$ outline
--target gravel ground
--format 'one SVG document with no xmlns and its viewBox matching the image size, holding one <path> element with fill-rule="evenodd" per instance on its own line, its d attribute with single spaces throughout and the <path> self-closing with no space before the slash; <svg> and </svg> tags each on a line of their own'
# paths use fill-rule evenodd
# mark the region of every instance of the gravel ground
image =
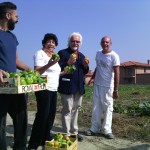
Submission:
<svg viewBox="0 0 150 150">
<path fill-rule="evenodd" d="M 89 136 L 85 136 L 84 133 L 87 130 L 83 127 L 81 127 L 80 130 L 84 137 L 84 138 L 83 142 L 78 142 L 78 150 L 150 150 L 150 143 L 142 143 L 138 141 L 131 141 L 117 138 L 110 140 L 103 138 L 105 137 L 99 136 L 95 136 L 93 137 Z M 8 150 L 12 150 L 13 140 L 13 130 L 12 121 L 9 115 L 7 117 L 7 130 Z M 35 111 L 28 111 L 28 141 L 29 139 L 33 121 L 35 116 Z M 60 117 L 60 113 L 57 113 L 54 125 L 53 132 L 53 133 L 60 132 L 61 132 L 61 126 Z M 42 150 L 42 147 L 39 147 L 38 150 Z"/>
</svg>

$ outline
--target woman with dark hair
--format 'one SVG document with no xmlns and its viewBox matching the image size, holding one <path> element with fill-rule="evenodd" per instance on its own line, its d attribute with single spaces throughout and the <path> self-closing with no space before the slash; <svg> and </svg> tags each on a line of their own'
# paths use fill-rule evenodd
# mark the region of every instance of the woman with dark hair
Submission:
<svg viewBox="0 0 150 150">
<path fill-rule="evenodd" d="M 61 72 L 61 69 L 58 63 L 59 59 L 60 58 L 56 58 L 54 61 L 52 58 L 52 53 L 53 55 L 55 49 L 58 44 L 58 40 L 56 35 L 51 33 L 45 34 L 45 35 L 42 41 L 43 46 L 42 50 L 37 51 L 35 55 L 34 56 L 34 69 L 40 73 L 42 75 L 47 75 L 48 79 L 48 89 L 46 90 L 35 92 L 36 99 L 37 103 L 37 111 L 33 125 L 30 139 L 28 149 L 37 149 L 39 145 L 44 145 L 46 140 L 51 140 L 52 138 L 50 134 L 51 129 L 52 129 L 55 117 L 56 112 L 57 98 L 57 91 L 59 80 L 60 73 L 64 74 L 66 72 Z"/>
</svg>

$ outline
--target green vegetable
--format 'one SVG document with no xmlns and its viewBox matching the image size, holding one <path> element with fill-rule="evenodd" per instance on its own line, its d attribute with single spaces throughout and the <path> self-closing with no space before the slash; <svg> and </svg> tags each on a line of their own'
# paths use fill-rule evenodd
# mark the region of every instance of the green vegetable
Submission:
<svg viewBox="0 0 150 150">
<path fill-rule="evenodd" d="M 28 69 L 30 70 L 19 72 L 13 72 L 9 73 L 11 79 L 12 77 L 15 83 L 15 85 L 17 85 L 17 81 L 16 78 L 17 80 L 16 76 L 20 76 L 20 83 L 21 85 L 36 84 L 45 83 L 47 82 L 47 78 L 41 78 L 40 74 L 38 72 L 31 69 Z"/>
<path fill-rule="evenodd" d="M 76 55 L 77 54 L 73 53 L 69 56 L 74 57 L 76 58 Z"/>
<path fill-rule="evenodd" d="M 69 65 L 71 66 L 67 66 L 63 69 L 66 71 L 73 73 L 76 69 L 75 65 Z"/>
<path fill-rule="evenodd" d="M 58 58 L 60 58 L 60 57 L 57 53 L 53 53 L 52 56 L 53 61 L 54 60 Z"/>
</svg>

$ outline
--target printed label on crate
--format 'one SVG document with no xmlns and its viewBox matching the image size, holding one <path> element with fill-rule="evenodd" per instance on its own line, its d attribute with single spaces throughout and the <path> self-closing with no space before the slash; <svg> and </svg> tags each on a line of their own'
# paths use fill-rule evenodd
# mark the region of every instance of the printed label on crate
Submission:
<svg viewBox="0 0 150 150">
<path fill-rule="evenodd" d="M 33 84 L 29 85 L 23 85 L 19 86 L 19 91 L 22 93 L 30 92 L 35 91 L 43 90 L 47 88 L 46 84 Z"/>
</svg>

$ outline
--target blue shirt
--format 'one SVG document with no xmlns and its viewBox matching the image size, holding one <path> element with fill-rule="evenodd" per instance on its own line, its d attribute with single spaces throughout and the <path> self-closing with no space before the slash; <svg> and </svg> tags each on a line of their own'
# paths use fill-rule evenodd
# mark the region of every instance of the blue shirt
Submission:
<svg viewBox="0 0 150 150">
<path fill-rule="evenodd" d="M 18 43 L 17 39 L 15 35 L 9 31 L 4 31 L 0 30 L 0 69 L 1 69 L 8 72 L 15 72 L 16 70 L 16 54 Z"/>
</svg>

